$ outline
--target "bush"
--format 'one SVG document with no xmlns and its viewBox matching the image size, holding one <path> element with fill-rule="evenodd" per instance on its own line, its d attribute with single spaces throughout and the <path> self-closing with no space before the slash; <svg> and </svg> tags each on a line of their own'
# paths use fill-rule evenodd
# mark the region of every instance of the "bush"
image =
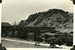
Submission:
<svg viewBox="0 0 75 50">
<path fill-rule="evenodd" d="M 68 46 L 72 46 L 73 44 L 73 37 L 68 37 L 66 40 L 66 45 Z"/>
<path fill-rule="evenodd" d="M 52 43 L 55 44 L 55 42 L 56 38 L 54 37 L 49 38 L 47 39 L 47 43 L 51 43 L 50 44 Z"/>
<path fill-rule="evenodd" d="M 63 40 L 62 42 L 61 38 L 57 38 L 55 41 L 55 45 L 56 44 L 60 45 L 58 46 L 63 45 Z"/>
<path fill-rule="evenodd" d="M 48 38 L 47 43 L 51 43 L 50 44 L 52 43 L 55 44 L 62 45 L 66 44 L 68 46 L 72 46 L 73 44 L 73 36 L 67 33 L 64 33 L 60 34 L 56 34 L 54 37 Z"/>
</svg>

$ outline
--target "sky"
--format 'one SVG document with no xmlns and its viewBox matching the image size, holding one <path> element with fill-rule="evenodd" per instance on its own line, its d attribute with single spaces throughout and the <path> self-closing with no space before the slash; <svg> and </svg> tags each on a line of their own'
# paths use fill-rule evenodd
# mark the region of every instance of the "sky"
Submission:
<svg viewBox="0 0 75 50">
<path fill-rule="evenodd" d="M 47 11 L 47 10 L 55 8 L 65 10 L 63 11 L 73 12 L 73 5 L 71 1 L 69 0 L 1 0 L 3 1 L 2 4 L 2 19 L 1 17 L 3 23 L 4 22 L 9 22 L 10 24 L 14 24 L 14 22 L 15 20 L 17 24 L 22 20 L 26 20 L 30 14 L 35 14 L 33 13 L 40 12 Z"/>
</svg>

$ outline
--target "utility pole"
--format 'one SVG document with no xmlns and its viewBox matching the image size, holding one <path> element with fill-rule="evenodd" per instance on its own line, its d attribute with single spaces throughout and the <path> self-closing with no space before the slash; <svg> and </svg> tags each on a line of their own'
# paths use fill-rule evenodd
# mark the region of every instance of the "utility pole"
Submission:
<svg viewBox="0 0 75 50">
<path fill-rule="evenodd" d="M 12 29 L 13 33 L 12 37 L 16 36 L 15 35 L 16 27 L 16 21 L 14 21 L 13 27 L 13 31 Z"/>
</svg>

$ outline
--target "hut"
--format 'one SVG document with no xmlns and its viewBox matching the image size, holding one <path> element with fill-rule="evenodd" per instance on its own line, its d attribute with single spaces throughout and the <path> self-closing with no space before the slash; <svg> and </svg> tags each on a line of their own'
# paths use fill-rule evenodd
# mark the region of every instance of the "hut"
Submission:
<svg viewBox="0 0 75 50">
<path fill-rule="evenodd" d="M 8 32 L 12 29 L 11 23 L 10 25 L 8 22 L 2 22 L 1 25 L 1 35 L 3 36 L 7 36 Z"/>
</svg>

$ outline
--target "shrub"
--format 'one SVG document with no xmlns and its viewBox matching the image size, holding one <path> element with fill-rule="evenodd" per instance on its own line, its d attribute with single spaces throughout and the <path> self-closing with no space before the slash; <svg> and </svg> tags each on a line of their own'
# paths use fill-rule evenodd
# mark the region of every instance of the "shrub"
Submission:
<svg viewBox="0 0 75 50">
<path fill-rule="evenodd" d="M 49 43 L 52 44 L 50 43 L 61 45 L 66 44 L 68 46 L 72 46 L 73 44 L 73 36 L 67 33 L 63 33 L 61 34 L 56 34 L 54 37 L 48 38 L 47 43 Z"/>
</svg>

